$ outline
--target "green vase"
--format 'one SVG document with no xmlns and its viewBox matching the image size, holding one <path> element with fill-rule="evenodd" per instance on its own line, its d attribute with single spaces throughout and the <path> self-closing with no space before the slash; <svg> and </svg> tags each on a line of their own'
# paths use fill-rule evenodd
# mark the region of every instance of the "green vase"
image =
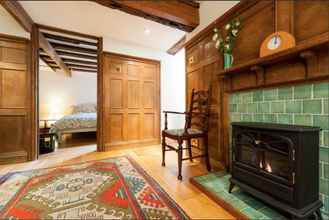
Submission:
<svg viewBox="0 0 329 220">
<path fill-rule="evenodd" d="M 228 53 L 224 53 L 224 69 L 228 69 L 228 68 L 232 67 L 234 59 L 232 54 Z"/>
</svg>

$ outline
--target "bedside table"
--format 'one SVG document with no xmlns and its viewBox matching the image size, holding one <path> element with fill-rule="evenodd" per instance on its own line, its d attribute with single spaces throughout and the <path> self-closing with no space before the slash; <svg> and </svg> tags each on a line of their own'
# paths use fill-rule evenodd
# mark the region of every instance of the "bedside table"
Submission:
<svg viewBox="0 0 329 220">
<path fill-rule="evenodd" d="M 39 146 L 40 154 L 43 154 L 53 152 L 55 148 L 55 133 L 51 133 L 50 131 L 50 128 L 40 128 L 39 135 Z"/>
</svg>

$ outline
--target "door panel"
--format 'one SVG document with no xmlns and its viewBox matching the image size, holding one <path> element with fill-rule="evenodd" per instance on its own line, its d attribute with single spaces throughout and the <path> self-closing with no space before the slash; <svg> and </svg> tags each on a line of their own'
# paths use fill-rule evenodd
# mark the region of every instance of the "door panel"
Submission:
<svg viewBox="0 0 329 220">
<path fill-rule="evenodd" d="M 103 79 L 104 97 L 104 118 L 106 122 L 104 128 L 104 139 L 106 148 L 113 146 L 123 145 L 160 143 L 160 106 L 159 81 L 160 77 L 159 72 L 159 62 L 117 55 L 105 53 L 104 58 Z"/>
<path fill-rule="evenodd" d="M 3 70 L 2 73 L 2 107 L 5 108 L 25 108 L 26 104 L 25 102 L 26 100 L 27 83 L 26 78 L 26 72 L 22 71 L 8 70 Z"/>
<path fill-rule="evenodd" d="M 21 39 L 14 37 L 0 35 L 0 164 L 27 161 L 32 150 L 31 127 L 32 129 L 31 111 L 29 107 L 28 107 L 31 100 L 31 76 L 28 70 L 28 49 L 29 45 L 27 40 Z"/>
</svg>

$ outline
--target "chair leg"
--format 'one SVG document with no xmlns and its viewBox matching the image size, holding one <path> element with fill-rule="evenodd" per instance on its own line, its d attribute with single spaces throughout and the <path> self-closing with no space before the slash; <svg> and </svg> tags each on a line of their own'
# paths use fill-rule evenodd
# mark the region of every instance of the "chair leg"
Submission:
<svg viewBox="0 0 329 220">
<path fill-rule="evenodd" d="M 182 153 L 183 149 L 182 151 L 183 145 L 182 147 L 183 142 L 182 140 L 178 140 L 178 146 L 179 144 L 178 149 L 178 180 L 182 180 L 182 174 L 181 176 L 182 168 L 182 155 L 183 151 Z"/>
<path fill-rule="evenodd" d="M 187 146 L 188 148 L 190 161 L 193 162 L 192 155 L 191 140 L 192 139 L 188 139 L 187 142 Z"/>
<path fill-rule="evenodd" d="M 165 166 L 165 154 L 166 150 L 165 152 L 166 148 L 166 137 L 164 136 L 162 136 L 162 166 Z"/>
<path fill-rule="evenodd" d="M 209 157 L 208 144 L 208 136 L 206 135 L 205 139 L 204 137 L 204 142 L 205 156 L 206 166 L 208 171 L 210 172 L 211 170 L 211 166 Z"/>
</svg>

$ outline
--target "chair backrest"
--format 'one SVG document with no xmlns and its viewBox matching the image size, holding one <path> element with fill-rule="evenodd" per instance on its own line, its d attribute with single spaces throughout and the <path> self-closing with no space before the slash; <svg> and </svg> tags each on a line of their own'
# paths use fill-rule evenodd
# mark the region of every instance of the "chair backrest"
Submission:
<svg viewBox="0 0 329 220">
<path fill-rule="evenodd" d="M 209 90 L 205 90 L 195 91 L 193 88 L 192 92 L 190 102 L 189 116 L 185 124 L 186 128 L 196 128 L 201 130 L 205 132 L 208 131 L 209 121 L 210 110 L 211 94 L 211 88 L 210 86 Z"/>
</svg>

